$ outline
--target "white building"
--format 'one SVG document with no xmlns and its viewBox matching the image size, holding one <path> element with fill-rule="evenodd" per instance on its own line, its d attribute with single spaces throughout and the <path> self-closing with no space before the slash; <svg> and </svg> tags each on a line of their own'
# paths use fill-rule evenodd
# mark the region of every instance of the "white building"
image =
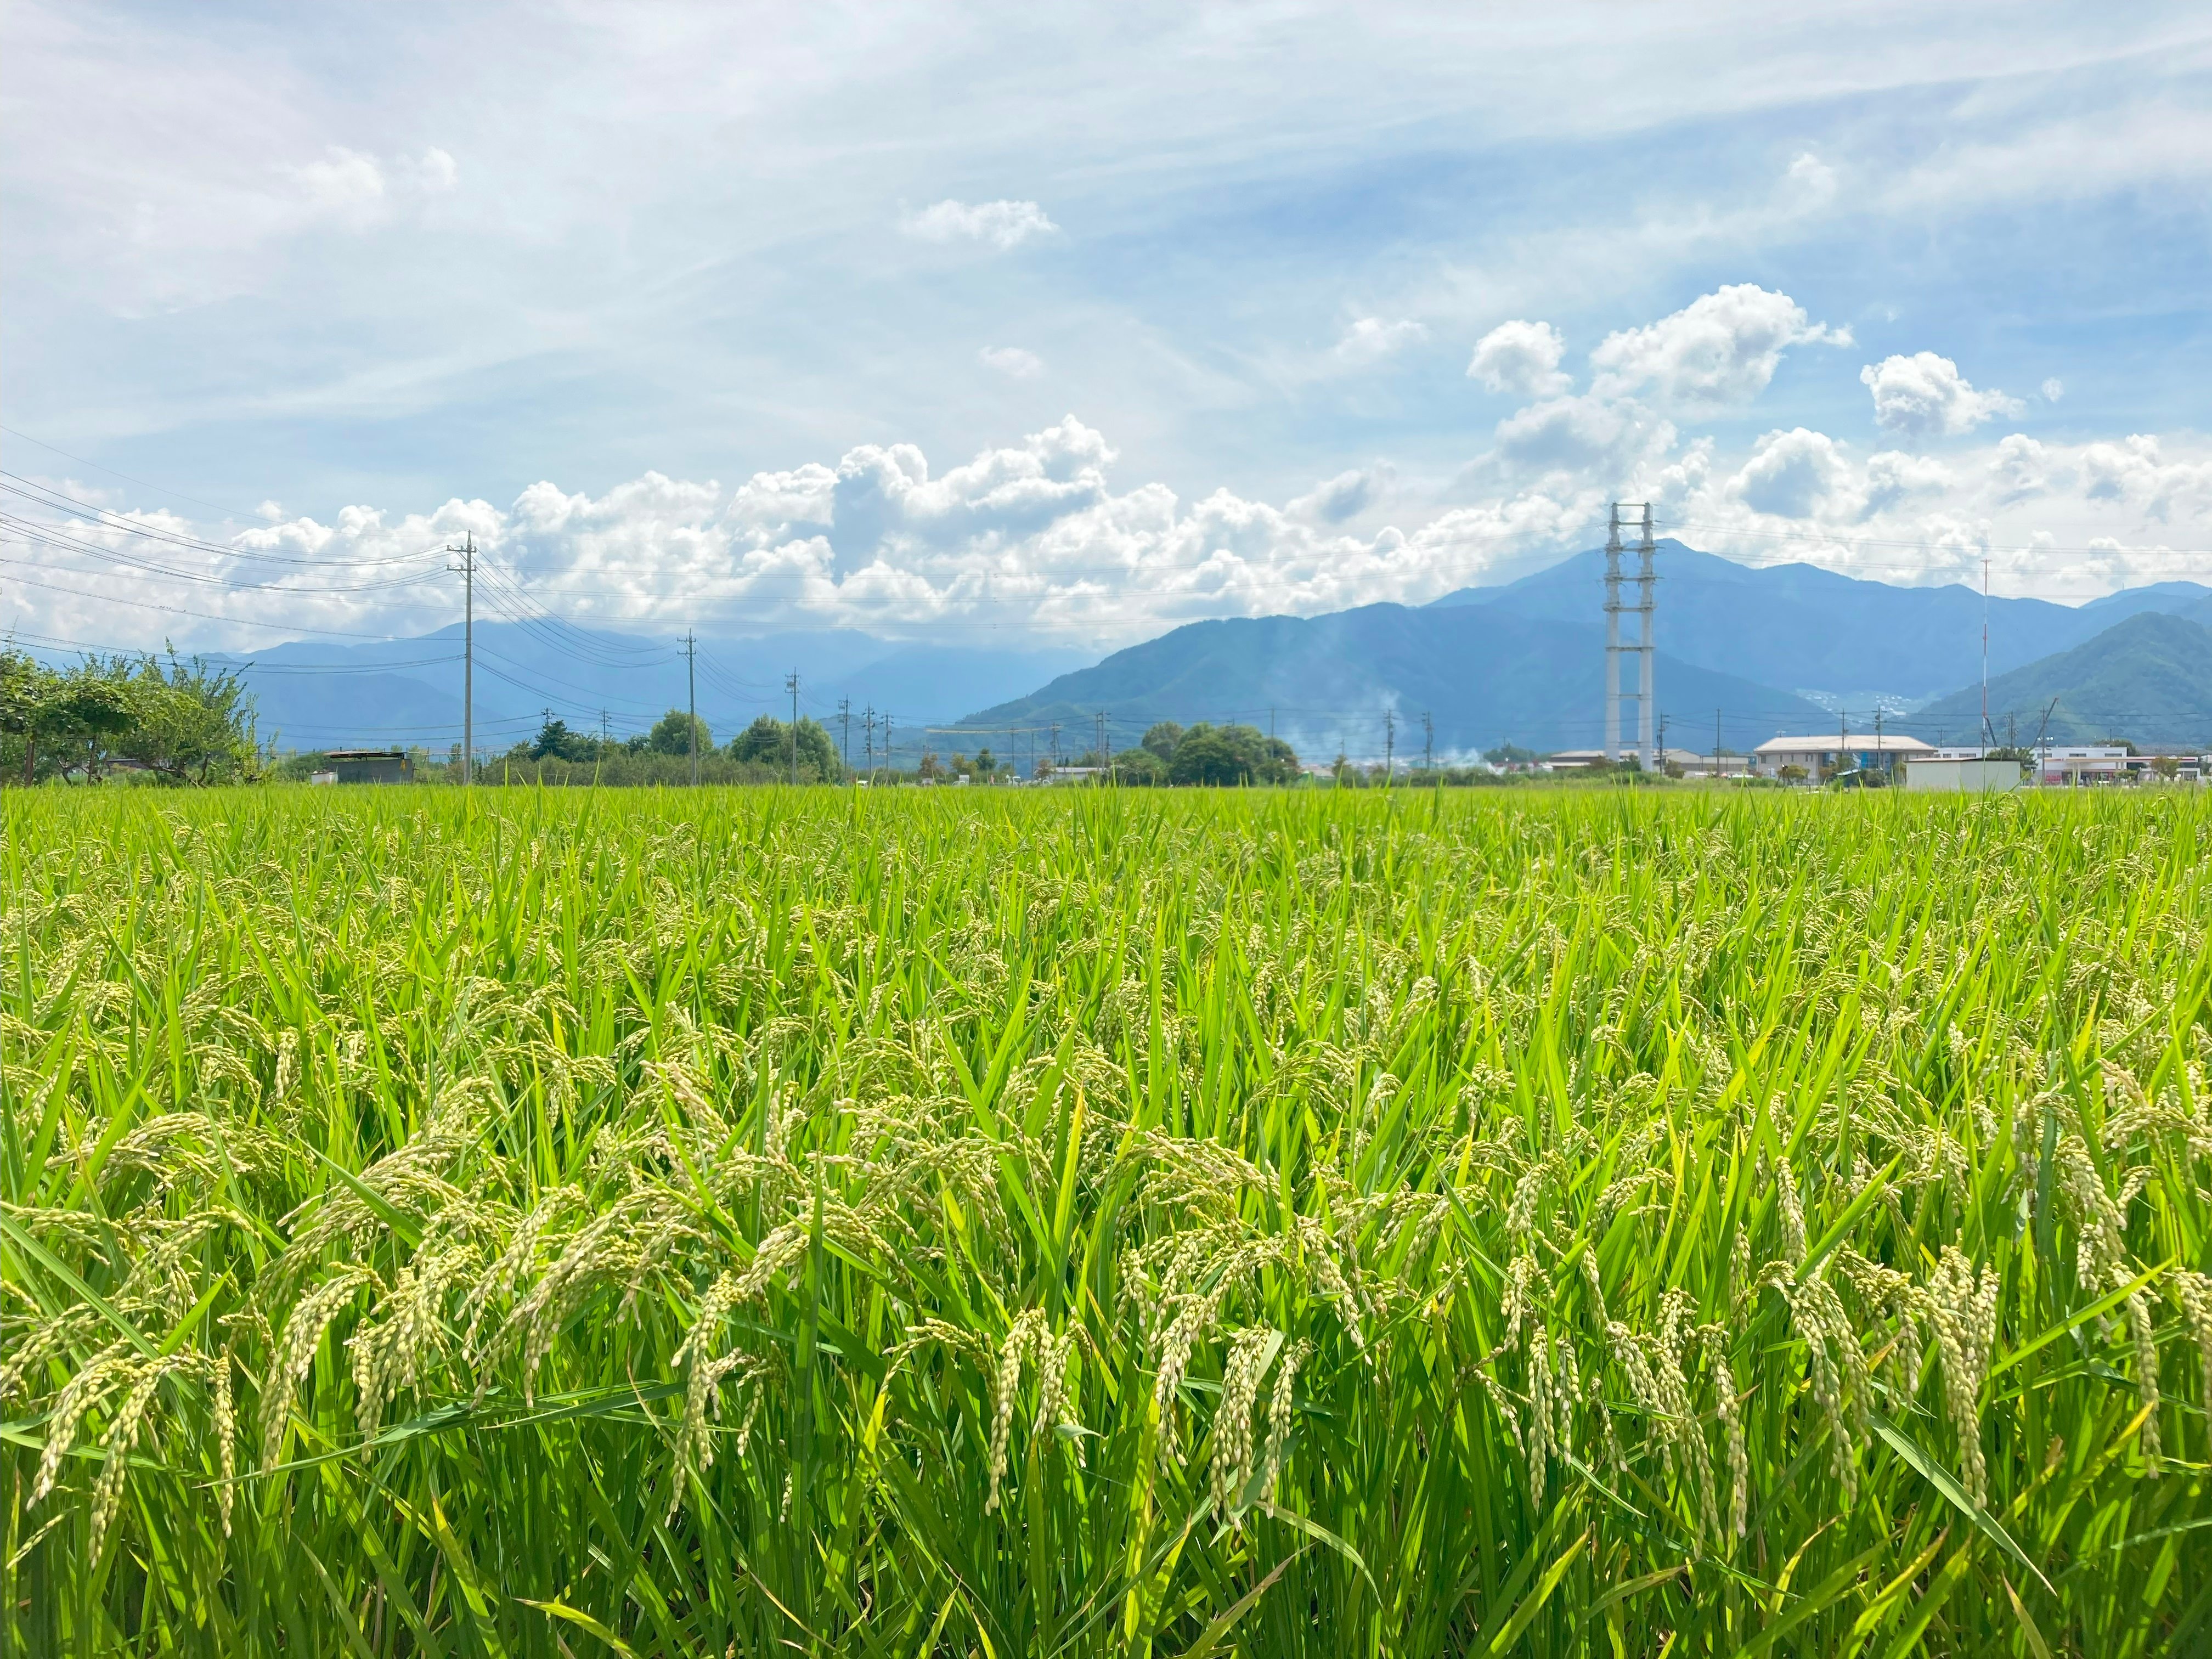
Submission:
<svg viewBox="0 0 2212 1659">
<path fill-rule="evenodd" d="M 1857 769 L 1893 769 L 1898 763 L 1935 755 L 1933 746 L 1909 735 L 1888 732 L 1877 735 L 1844 732 L 1822 735 L 1778 736 L 1759 745 L 1753 752 L 1754 770 L 1761 775 L 1778 776 L 1784 767 L 1794 765 L 1802 769 L 1808 778 L 1818 778 L 1824 772 Z"/>
</svg>

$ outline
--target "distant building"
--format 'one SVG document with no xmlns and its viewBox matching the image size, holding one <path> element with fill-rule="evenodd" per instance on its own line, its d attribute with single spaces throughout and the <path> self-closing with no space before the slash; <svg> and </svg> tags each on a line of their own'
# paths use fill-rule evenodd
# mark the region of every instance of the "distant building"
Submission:
<svg viewBox="0 0 2212 1659">
<path fill-rule="evenodd" d="M 1761 775 L 1778 776 L 1784 766 L 1801 767 L 1808 777 L 1819 777 L 1822 773 L 1857 769 L 1892 769 L 1899 763 L 1936 755 L 1934 747 L 1916 738 L 1899 733 L 1857 734 L 1845 732 L 1804 736 L 1778 736 L 1759 745 L 1753 752 L 1753 769 Z"/>
<path fill-rule="evenodd" d="M 2137 768 L 2129 749 L 2123 745 L 2055 745 L 2035 748 L 2035 769 L 2040 781 L 2046 786 L 2076 787 L 2113 784 L 2130 781 Z"/>
<path fill-rule="evenodd" d="M 329 769 L 337 784 L 398 784 L 413 781 L 411 760 L 403 750 L 343 750 L 326 752 Z"/>
<path fill-rule="evenodd" d="M 1657 752 L 1656 763 L 1662 769 L 1679 766 L 1686 775 L 1711 775 L 1714 769 L 1713 758 L 1686 749 L 1669 747 Z M 1602 769 L 1608 763 L 1603 750 L 1571 750 L 1555 752 L 1544 757 L 1544 763 L 1555 772 Z M 1721 757 L 1721 775 L 1741 774 L 1747 764 L 1744 757 Z M 1634 750 L 1624 748 L 1623 760 L 1637 758 Z"/>
</svg>

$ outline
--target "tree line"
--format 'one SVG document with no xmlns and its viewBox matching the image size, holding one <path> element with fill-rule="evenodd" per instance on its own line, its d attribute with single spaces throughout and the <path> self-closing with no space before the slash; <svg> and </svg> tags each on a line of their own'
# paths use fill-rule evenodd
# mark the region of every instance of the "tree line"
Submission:
<svg viewBox="0 0 2212 1659">
<path fill-rule="evenodd" d="M 210 667 L 200 657 L 90 654 L 67 669 L 50 666 L 11 646 L 0 648 L 0 781 L 23 786 L 57 780 L 94 783 L 119 773 L 149 775 L 170 783 L 199 785 L 235 781 L 258 775 L 262 768 L 252 700 L 232 669 Z"/>
</svg>

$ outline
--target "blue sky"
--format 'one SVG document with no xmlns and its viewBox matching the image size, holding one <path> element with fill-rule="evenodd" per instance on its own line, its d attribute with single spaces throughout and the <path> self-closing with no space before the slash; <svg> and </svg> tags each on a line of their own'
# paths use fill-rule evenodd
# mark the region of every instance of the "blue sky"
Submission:
<svg viewBox="0 0 2212 1659">
<path fill-rule="evenodd" d="M 653 632 L 697 605 L 747 624 L 981 629 L 1114 644 L 1189 617 L 1416 599 L 1510 574 L 1588 542 L 1607 499 L 1653 497 L 1686 540 L 1743 558 L 1803 557 L 1893 580 L 1958 580 L 1991 556 L 2004 590 L 2071 599 L 2171 575 L 2212 580 L 2212 451 L 2203 389 L 2212 369 L 2212 26 L 2199 7 L 1904 5 L 1558 5 L 1518 18 L 1462 6 L 109 6 L 17 0 L 0 22 L 9 258 L 0 273 L 4 466 L 116 512 L 144 514 L 248 555 L 390 560 L 471 529 L 554 609 Z M 167 633 L 250 643 L 284 624 L 400 632 L 445 617 L 441 586 L 339 593 L 306 574 L 260 591 L 203 583 L 176 617 L 118 605 L 98 563 L 41 544 L 0 566 L 0 623 L 121 644 Z"/>
</svg>

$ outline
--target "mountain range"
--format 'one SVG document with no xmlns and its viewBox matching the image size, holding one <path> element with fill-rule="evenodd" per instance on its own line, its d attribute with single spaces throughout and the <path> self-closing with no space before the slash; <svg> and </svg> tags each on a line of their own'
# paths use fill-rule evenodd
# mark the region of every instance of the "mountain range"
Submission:
<svg viewBox="0 0 2212 1659">
<path fill-rule="evenodd" d="M 851 703 L 851 745 L 861 752 L 865 708 L 894 711 L 900 754 L 919 753 L 925 725 L 942 725 L 1089 659 L 1089 653 L 1063 648 L 1003 649 L 885 640 L 852 629 L 699 640 L 696 707 L 718 741 L 729 738 L 763 712 L 789 719 L 792 702 L 784 676 L 798 672 L 800 713 L 833 727 L 841 699 Z M 261 735 L 290 749 L 422 744 L 440 750 L 460 737 L 463 699 L 463 631 L 458 625 L 418 638 L 355 645 L 308 641 L 210 659 L 235 667 L 255 697 Z M 690 696 L 683 644 L 540 619 L 527 623 L 479 621 L 476 625 L 475 724 L 479 749 L 501 749 L 535 732 L 547 709 L 577 730 L 598 732 L 603 712 L 614 737 L 642 730 Z"/>
<path fill-rule="evenodd" d="M 963 721 L 980 734 L 1054 721 L 1087 734 L 1099 711 L 1109 713 L 1117 744 L 1155 719 L 1269 721 L 1307 757 L 1382 756 L 1390 710 L 1398 755 L 1419 750 L 1431 718 L 1437 752 L 1450 755 L 1509 741 L 1533 748 L 1596 747 L 1602 739 L 1603 550 L 1589 550 L 1508 585 L 1460 590 L 1420 608 L 1385 604 L 1317 617 L 1191 623 Z M 1782 732 L 1824 732 L 1844 714 L 1863 727 L 1878 708 L 1917 724 L 1930 699 L 1973 681 L 1972 720 L 1958 714 L 1960 692 L 1930 716 L 1955 741 L 1969 741 L 1978 722 L 1984 599 L 1968 586 L 1898 586 L 1801 565 L 1747 567 L 1668 540 L 1659 544 L 1656 625 L 1657 701 L 1674 746 L 1745 748 Z M 2135 622 L 2212 613 L 2212 587 L 2171 581 L 2071 607 L 2027 598 L 1987 601 L 1990 667 L 2027 688 L 2089 666 L 2092 658 L 2046 672 L 2045 664 Z M 2160 632 L 2164 657 L 2136 661 L 2151 634 L 2125 633 L 2096 661 L 2099 686 L 2130 686 L 2118 702 L 2102 688 L 2084 708 L 2165 710 L 2212 707 L 2212 699 L 2173 678 L 2190 659 L 2185 635 Z"/>
<path fill-rule="evenodd" d="M 2121 736 L 2146 747 L 2212 749 L 2212 601 L 2180 614 L 2140 613 L 2126 618 L 2079 646 L 1992 678 L 1989 689 L 1990 720 L 1998 741 L 2079 744 Z M 1955 739 L 1980 729 L 1982 692 L 1978 684 L 1932 703 L 1912 715 L 1917 735 L 1929 738 L 1948 729 Z"/>
</svg>

